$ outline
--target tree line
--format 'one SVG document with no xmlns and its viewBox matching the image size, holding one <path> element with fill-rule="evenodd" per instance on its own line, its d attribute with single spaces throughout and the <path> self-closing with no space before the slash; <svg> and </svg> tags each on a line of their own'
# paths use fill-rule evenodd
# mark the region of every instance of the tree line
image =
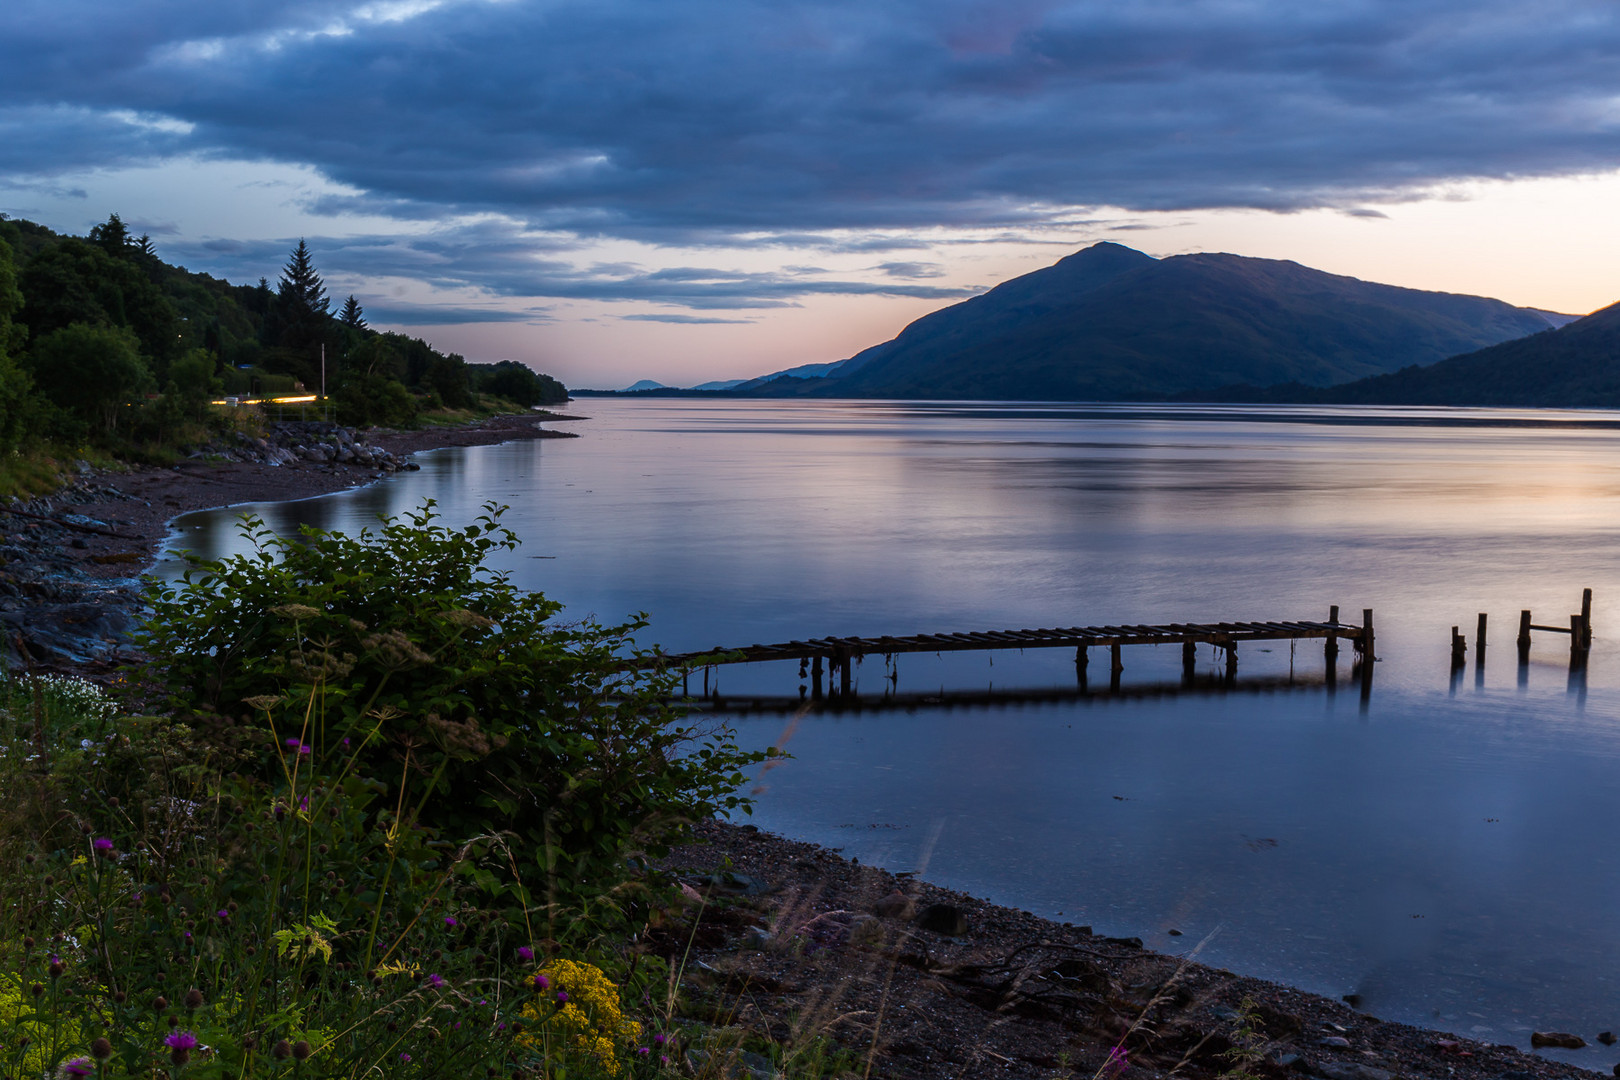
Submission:
<svg viewBox="0 0 1620 1080">
<path fill-rule="evenodd" d="M 308 247 L 301 239 L 273 285 L 264 276 L 254 285 L 238 285 L 162 261 L 149 236 L 134 236 L 116 213 L 82 237 L 63 236 L 33 222 L 0 216 L 0 452 L 39 441 L 131 451 L 179 445 L 219 418 L 209 403 L 223 396 L 252 397 L 321 392 L 323 385 L 341 423 L 409 425 L 425 410 L 470 409 L 483 394 L 525 407 L 567 400 L 563 385 L 514 361 L 470 365 L 461 354 L 444 354 L 422 339 L 370 328 L 353 294 L 335 310 Z"/>
</svg>

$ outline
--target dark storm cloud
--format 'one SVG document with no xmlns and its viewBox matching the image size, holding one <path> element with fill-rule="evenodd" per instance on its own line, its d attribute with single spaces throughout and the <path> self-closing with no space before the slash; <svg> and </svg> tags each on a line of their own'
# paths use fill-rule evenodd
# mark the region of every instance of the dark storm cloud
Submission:
<svg viewBox="0 0 1620 1080">
<path fill-rule="evenodd" d="M 979 289 L 887 281 L 872 282 L 834 278 L 811 266 L 765 272 L 690 266 L 648 270 L 631 263 L 598 263 L 582 268 L 564 259 L 546 257 L 548 240 L 489 222 L 418 235 L 289 238 L 281 241 L 246 242 L 217 239 L 161 243 L 158 254 L 188 264 L 203 262 L 232 281 L 277 280 L 299 238 L 305 240 L 333 295 L 346 292 L 345 280 L 374 282 L 391 277 L 422 282 L 440 289 L 468 291 L 497 300 L 534 298 L 650 302 L 704 310 L 790 307 L 814 295 L 867 295 L 947 300 L 973 296 Z M 506 318 L 493 308 L 455 307 L 469 321 L 491 321 Z M 427 324 L 443 322 L 442 309 L 426 308 L 412 320 Z M 404 307 L 396 304 L 391 321 L 404 321 Z M 522 322 L 530 317 L 519 311 L 510 317 Z"/>
<path fill-rule="evenodd" d="M 88 0 L 12 0 L 0 18 L 0 174 L 38 176 L 179 154 L 309 163 L 354 193 L 323 196 L 317 210 L 380 213 L 405 223 L 487 211 L 528 228 L 502 227 L 534 257 L 541 233 L 690 245 L 905 248 L 907 242 L 868 234 L 928 227 L 1036 230 L 1080 206 L 1358 208 L 1456 178 L 1552 175 L 1616 167 L 1620 114 L 1620 20 L 1611 0 L 1134 0 L 816 0 L 523 0 L 335 8 L 330 5 L 169 0 L 118 7 Z M 435 265 L 428 245 L 415 245 L 424 273 Z"/>
</svg>

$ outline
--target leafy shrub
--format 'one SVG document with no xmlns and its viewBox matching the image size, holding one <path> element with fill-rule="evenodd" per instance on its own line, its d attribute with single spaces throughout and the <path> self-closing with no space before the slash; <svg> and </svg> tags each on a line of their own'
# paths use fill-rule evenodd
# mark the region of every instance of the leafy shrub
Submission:
<svg viewBox="0 0 1620 1080">
<path fill-rule="evenodd" d="M 726 729 L 700 730 L 667 705 L 678 675 L 639 668 L 633 638 L 643 618 L 616 626 L 555 622 L 560 604 L 518 589 L 483 565 L 486 555 L 519 543 L 499 521 L 504 508 L 489 504 L 480 520 L 459 530 L 438 526 L 431 505 L 353 536 L 307 528 L 298 538 L 276 537 L 255 518 L 242 523 L 253 552 L 219 561 L 195 560 L 179 585 L 154 589 L 144 637 L 148 681 L 162 690 L 175 714 L 220 744 L 253 747 L 261 776 L 280 768 L 275 751 L 292 735 L 323 756 L 353 746 L 357 772 L 421 791 L 423 824 L 455 838 L 510 832 L 559 899 L 596 896 L 623 877 L 628 855 L 664 849 L 690 821 L 749 806 L 737 793 L 745 768 L 766 756 L 739 750 Z M 315 720 L 290 733 L 271 718 L 285 702 L 312 701 Z"/>
</svg>

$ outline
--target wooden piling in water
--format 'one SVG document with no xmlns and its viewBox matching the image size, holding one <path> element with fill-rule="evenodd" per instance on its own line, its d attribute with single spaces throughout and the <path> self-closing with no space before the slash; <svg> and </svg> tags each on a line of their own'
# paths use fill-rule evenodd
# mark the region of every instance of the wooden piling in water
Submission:
<svg viewBox="0 0 1620 1080">
<path fill-rule="evenodd" d="M 1454 670 L 1464 667 L 1466 663 L 1466 639 L 1459 631 L 1459 627 L 1453 626 L 1451 630 L 1451 663 Z"/>
<path fill-rule="evenodd" d="M 1487 613 L 1481 612 L 1478 616 L 1475 641 L 1476 662 L 1483 660 L 1487 639 Z"/>
</svg>

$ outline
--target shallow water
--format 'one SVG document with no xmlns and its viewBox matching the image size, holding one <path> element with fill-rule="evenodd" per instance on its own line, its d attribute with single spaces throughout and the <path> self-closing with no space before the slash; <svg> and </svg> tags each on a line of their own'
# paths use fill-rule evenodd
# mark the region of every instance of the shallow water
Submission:
<svg viewBox="0 0 1620 1080">
<path fill-rule="evenodd" d="M 322 500 L 252 508 L 280 530 L 304 523 L 351 530 L 432 497 L 452 524 L 498 499 L 525 545 L 501 564 L 521 584 L 611 621 L 639 609 L 654 620 L 646 639 L 676 650 L 817 636 L 1136 622 L 1323 618 L 1338 603 L 1347 620 L 1374 608 L 1380 658 L 1369 703 L 1358 701 L 1345 648 L 1330 693 L 1320 644 L 1242 650 L 1236 686 L 1221 689 L 1216 656 L 1202 649 L 1198 688 L 1182 690 L 1177 647 L 1126 649 L 1123 694 L 1076 693 L 1072 653 L 1040 652 L 870 658 L 858 671 L 860 694 L 914 693 L 910 708 L 804 717 L 753 714 L 735 719 L 745 743 L 787 742 L 796 758 L 767 775 L 754 819 L 766 827 L 1062 920 L 1183 952 L 1210 935 L 1200 959 L 1335 995 L 1358 993 L 1371 1013 L 1526 1046 L 1531 1028 L 1595 1032 L 1620 1026 L 1620 928 L 1611 914 L 1620 883 L 1613 824 L 1620 819 L 1620 652 L 1606 636 L 1620 592 L 1620 414 L 1438 410 L 1311 410 L 589 399 L 575 403 L 582 438 L 420 454 L 423 470 Z M 1594 588 L 1596 640 L 1585 680 L 1570 677 L 1566 638 L 1538 634 L 1528 669 L 1519 670 L 1512 641 L 1520 608 L 1564 626 L 1584 587 Z M 234 549 L 233 511 L 183 518 L 179 542 L 209 556 Z M 721 691 L 794 694 L 800 683 L 791 664 L 722 672 Z M 1479 611 L 1492 617 L 1485 667 L 1449 674 L 1449 628 L 1472 630 Z M 949 690 L 1048 688 L 1046 701 L 952 704 Z M 1605 1070 L 1620 1054 L 1597 1047 L 1556 1056 Z"/>
</svg>

